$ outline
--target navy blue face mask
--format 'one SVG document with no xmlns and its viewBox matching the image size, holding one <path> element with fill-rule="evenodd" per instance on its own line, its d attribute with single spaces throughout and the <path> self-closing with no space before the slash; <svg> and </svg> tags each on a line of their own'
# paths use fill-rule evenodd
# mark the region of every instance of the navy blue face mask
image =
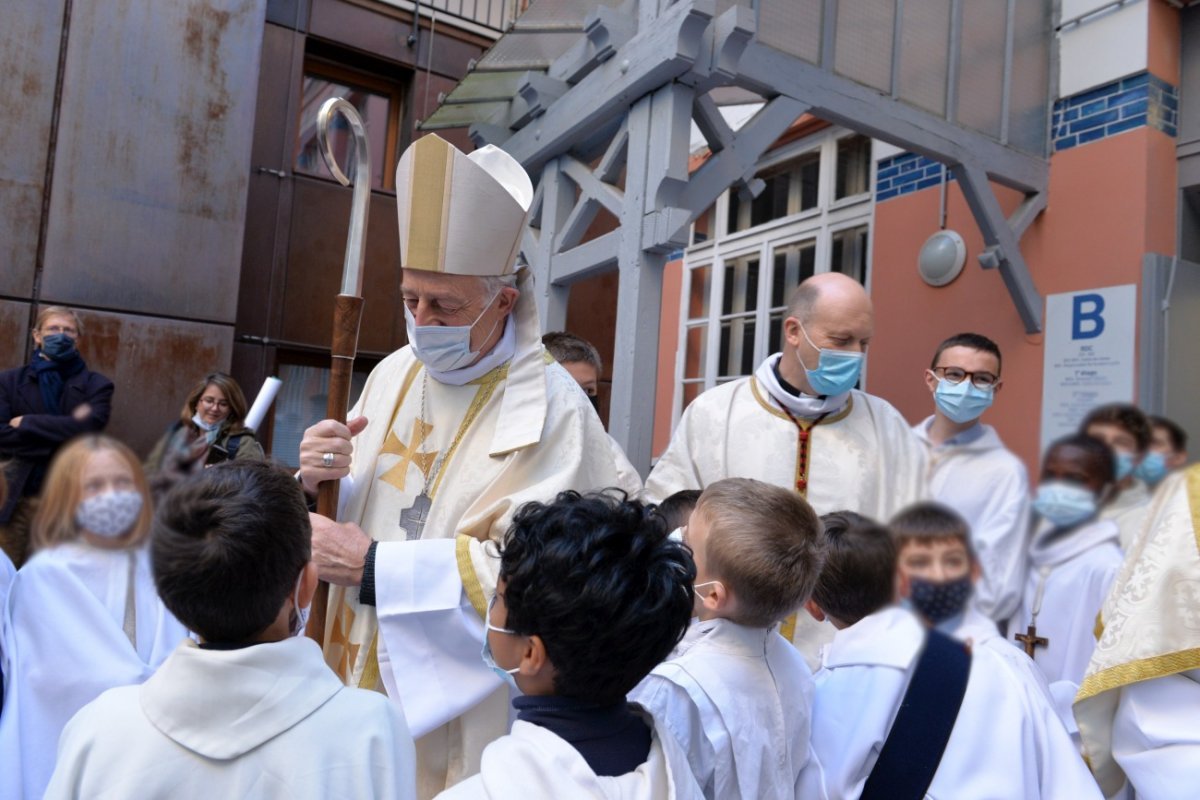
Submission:
<svg viewBox="0 0 1200 800">
<path fill-rule="evenodd" d="M 50 359 L 58 361 L 70 356 L 75 350 L 75 341 L 68 334 L 59 332 L 47 335 L 43 337 L 40 349 L 42 353 Z"/>
<path fill-rule="evenodd" d="M 915 609 L 930 622 L 936 624 L 962 613 L 971 594 L 972 582 L 969 574 L 959 579 L 941 582 L 936 582 L 914 577 L 910 577 L 910 602 Z"/>
</svg>

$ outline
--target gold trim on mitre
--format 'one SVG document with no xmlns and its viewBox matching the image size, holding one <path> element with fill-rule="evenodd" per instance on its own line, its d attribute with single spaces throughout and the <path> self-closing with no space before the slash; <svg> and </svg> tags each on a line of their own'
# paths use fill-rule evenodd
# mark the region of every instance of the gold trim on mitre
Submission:
<svg viewBox="0 0 1200 800">
<path fill-rule="evenodd" d="M 458 275 L 495 276 L 512 274 L 533 193 L 532 182 L 518 162 L 502 150 L 490 145 L 466 155 L 433 133 L 415 141 L 401 157 L 395 171 L 401 263 L 404 268 Z"/>
</svg>

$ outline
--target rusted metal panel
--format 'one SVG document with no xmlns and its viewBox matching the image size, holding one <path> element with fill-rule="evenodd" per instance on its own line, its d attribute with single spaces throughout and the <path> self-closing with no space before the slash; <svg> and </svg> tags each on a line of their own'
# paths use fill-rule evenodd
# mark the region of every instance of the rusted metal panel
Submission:
<svg viewBox="0 0 1200 800">
<path fill-rule="evenodd" d="M 323 348 L 329 348 L 332 323 L 332 300 L 339 290 L 349 222 L 351 190 L 325 181 L 298 177 L 293 180 L 294 197 L 287 274 L 283 300 L 283 321 L 280 338 Z M 404 321 L 399 292 L 400 270 L 395 196 L 374 191 L 371 197 L 363 291 L 365 302 L 358 351 L 383 355 L 404 344 Z"/>
<path fill-rule="evenodd" d="M 143 0 L 98 0 L 74 5 L 66 63 L 43 281 L 43 297 L 64 302 L 231 323 L 235 316 L 260 47 L 263 34 L 265 0 L 191 0 L 174 4 Z"/>
<path fill-rule="evenodd" d="M 29 322 L 30 304 L 11 300 L 0 300 L 0 353 L 0 370 L 6 370 L 22 365 L 27 360 L 31 344 L 29 334 Z"/>
<path fill-rule="evenodd" d="M 195 382 L 213 370 L 229 371 L 231 359 L 233 330 L 230 326 L 172 320 L 107 312 L 79 311 L 85 330 L 80 347 L 89 367 L 109 377 L 115 385 L 113 412 L 106 432 L 123 440 L 144 457 L 179 412 L 187 393 Z M 258 387 L 242 387 L 252 394 Z"/>
<path fill-rule="evenodd" d="M 0 142 L 4 143 L 0 150 L 0 294 L 28 296 L 32 293 L 57 71 L 64 0 L 5 0 L 0 18 L 0 106 Z"/>
</svg>

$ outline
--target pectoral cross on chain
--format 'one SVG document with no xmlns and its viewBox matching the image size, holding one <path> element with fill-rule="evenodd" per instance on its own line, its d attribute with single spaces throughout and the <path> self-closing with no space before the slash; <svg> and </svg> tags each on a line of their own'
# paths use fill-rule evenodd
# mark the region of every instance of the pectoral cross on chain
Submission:
<svg viewBox="0 0 1200 800">
<path fill-rule="evenodd" d="M 1047 638 L 1037 636 L 1036 630 L 1036 625 L 1029 625 L 1025 634 L 1014 634 L 1014 639 L 1022 643 L 1025 652 L 1030 658 L 1034 658 L 1035 654 L 1035 648 L 1039 646 L 1048 647 L 1049 642 Z"/>
<path fill-rule="evenodd" d="M 414 500 L 411 506 L 401 511 L 399 522 L 400 526 L 405 532 L 407 541 L 413 541 L 421 538 L 422 532 L 431 510 L 432 499 L 422 491 Z"/>
</svg>

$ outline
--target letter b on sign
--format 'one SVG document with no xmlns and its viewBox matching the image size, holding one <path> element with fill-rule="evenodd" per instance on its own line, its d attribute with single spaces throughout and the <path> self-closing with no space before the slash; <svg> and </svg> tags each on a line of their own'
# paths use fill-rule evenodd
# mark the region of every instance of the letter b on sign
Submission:
<svg viewBox="0 0 1200 800">
<path fill-rule="evenodd" d="M 1105 307 L 1105 302 L 1103 296 L 1098 294 L 1086 294 L 1073 297 L 1072 320 L 1072 340 L 1089 339 L 1098 337 L 1104 332 L 1105 324 L 1102 314 Z"/>
</svg>

